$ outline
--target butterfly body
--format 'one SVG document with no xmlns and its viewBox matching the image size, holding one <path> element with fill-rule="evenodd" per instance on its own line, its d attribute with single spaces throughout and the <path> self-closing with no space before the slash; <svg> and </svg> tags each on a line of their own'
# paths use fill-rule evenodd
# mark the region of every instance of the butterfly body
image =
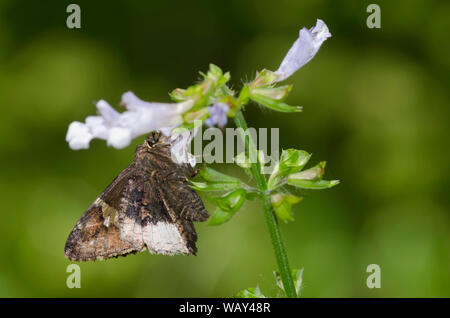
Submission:
<svg viewBox="0 0 450 318">
<path fill-rule="evenodd" d="M 181 254 L 195 254 L 197 235 L 192 221 L 205 221 L 209 216 L 200 198 L 189 186 L 188 177 L 194 175 L 194 169 L 189 164 L 179 164 L 173 161 L 170 154 L 170 143 L 168 139 L 159 133 L 154 133 L 148 136 L 144 144 L 137 147 L 134 160 L 106 189 L 88 208 L 77 223 L 68 238 L 65 247 L 65 256 L 74 261 L 85 261 L 109 258 L 147 250 L 151 253 L 168 255 Z"/>
</svg>

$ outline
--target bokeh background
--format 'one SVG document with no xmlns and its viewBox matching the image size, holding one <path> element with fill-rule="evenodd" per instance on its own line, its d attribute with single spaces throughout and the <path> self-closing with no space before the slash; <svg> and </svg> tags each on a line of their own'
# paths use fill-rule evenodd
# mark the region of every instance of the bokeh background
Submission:
<svg viewBox="0 0 450 318">
<path fill-rule="evenodd" d="M 246 114 L 250 127 L 280 127 L 281 146 L 303 149 L 313 153 L 312 163 L 327 159 L 327 178 L 343 181 L 338 187 L 325 191 L 304 191 L 305 200 L 295 208 L 295 222 L 281 226 L 292 268 L 305 268 L 302 297 L 450 297 L 449 147 L 448 142 L 450 45 L 448 35 L 450 28 L 450 3 L 442 1 L 376 1 L 381 7 L 381 29 L 368 29 L 366 23 L 368 1 L 256 1 L 76 1 L 81 7 L 81 30 L 67 29 L 66 24 L 68 1 L 49 1 L 1 0 L 0 5 L 0 160 L 1 164 L 0 279 L 0 297 L 230 297 L 245 288 L 258 285 L 270 296 L 275 290 L 272 272 L 276 266 L 264 218 L 258 202 L 250 202 L 228 223 L 219 227 L 197 224 L 199 254 L 195 257 L 163 257 L 145 253 L 106 261 L 81 264 L 82 278 L 80 289 L 67 289 L 66 284 L 68 260 L 63 257 L 63 247 L 68 234 L 85 209 L 133 157 L 134 145 L 120 151 L 107 147 L 104 141 L 94 140 L 88 151 L 71 151 L 64 140 L 68 124 L 95 113 L 94 100 L 105 99 L 116 106 L 123 92 L 131 90 L 145 100 L 169 101 L 167 93 L 177 87 L 186 87 L 198 79 L 198 70 L 206 71 L 210 61 L 231 72 L 233 86 L 237 88 L 262 68 L 276 69 L 303 25 L 311 27 L 319 17 L 328 24 L 333 37 L 326 41 L 314 59 L 288 80 L 295 86 L 288 102 L 305 106 L 302 114 L 284 114 L 263 110 L 254 105 L 247 108 Z M 367 289 L 366 266 L 373 263 L 381 265 L 381 289 Z M 240 171 L 229 165 L 217 165 L 217 169 L 238 175 Z"/>
</svg>

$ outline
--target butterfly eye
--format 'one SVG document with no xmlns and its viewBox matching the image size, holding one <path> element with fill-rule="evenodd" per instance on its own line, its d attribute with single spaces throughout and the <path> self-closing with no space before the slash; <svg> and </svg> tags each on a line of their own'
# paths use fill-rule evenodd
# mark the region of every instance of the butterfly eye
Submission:
<svg viewBox="0 0 450 318">
<path fill-rule="evenodd" d="M 158 132 L 152 132 L 151 134 L 146 137 L 146 145 L 149 147 L 151 147 L 158 142 L 160 135 Z"/>
</svg>

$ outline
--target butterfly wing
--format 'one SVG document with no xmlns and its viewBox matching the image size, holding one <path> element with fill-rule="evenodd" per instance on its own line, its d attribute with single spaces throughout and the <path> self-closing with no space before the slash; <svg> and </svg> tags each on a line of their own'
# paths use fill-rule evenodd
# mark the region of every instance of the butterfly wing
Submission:
<svg viewBox="0 0 450 318">
<path fill-rule="evenodd" d="M 184 167 L 173 162 L 170 156 L 169 145 L 166 140 L 162 139 L 155 144 L 138 146 L 134 162 L 119 175 L 84 213 L 68 237 L 65 247 L 65 256 L 71 260 L 80 261 L 85 261 L 115 257 L 141 251 L 147 248 L 151 253 L 168 255 L 181 254 L 195 254 L 197 237 L 192 221 L 205 221 L 209 216 L 199 196 L 189 186 Z"/>
<path fill-rule="evenodd" d="M 71 232 L 66 242 L 64 250 L 65 256 L 72 261 L 86 261 L 102 259 L 135 253 L 143 249 L 143 242 L 131 241 L 127 241 L 122 238 L 119 220 L 121 214 L 119 208 L 121 199 L 124 195 L 125 187 L 128 183 L 128 180 L 133 179 L 134 166 L 132 164 L 123 171 L 87 209 L 77 223 Z"/>
<path fill-rule="evenodd" d="M 169 210 L 164 201 L 163 193 L 161 192 L 162 184 L 155 176 L 148 178 L 130 179 L 121 203 L 120 225 L 124 240 L 130 242 L 141 239 L 151 254 L 173 255 L 178 254 L 195 254 L 196 250 L 195 244 L 197 237 L 192 222 L 178 218 L 174 215 L 173 211 Z"/>
</svg>

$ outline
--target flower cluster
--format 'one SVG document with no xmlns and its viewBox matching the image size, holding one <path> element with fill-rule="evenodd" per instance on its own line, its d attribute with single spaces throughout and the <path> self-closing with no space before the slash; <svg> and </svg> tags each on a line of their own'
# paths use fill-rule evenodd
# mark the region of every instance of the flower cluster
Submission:
<svg viewBox="0 0 450 318">
<path fill-rule="evenodd" d="M 127 92 L 122 95 L 121 104 L 126 108 L 126 112 L 118 112 L 105 101 L 101 100 L 96 103 L 98 116 L 88 116 L 84 122 L 73 121 L 69 126 L 66 139 L 71 149 L 88 149 L 91 140 L 95 138 L 107 140 L 107 145 L 119 149 L 128 146 L 132 139 L 158 129 L 167 135 L 178 134 L 173 129 L 177 127 L 192 130 L 194 126 L 194 121 L 200 121 L 209 126 L 225 127 L 228 117 L 233 117 L 236 112 L 250 100 L 277 111 L 286 112 L 293 112 L 300 111 L 302 107 L 286 105 L 284 101 L 291 89 L 291 85 L 275 87 L 276 83 L 284 80 L 313 58 L 324 41 L 331 36 L 326 25 L 322 20 L 318 19 L 316 25 L 310 29 L 304 28 L 300 30 L 299 37 L 288 52 L 277 71 L 264 70 L 258 73 L 254 81 L 245 85 L 236 99 L 234 93 L 226 84 L 230 78 L 229 72 L 224 74 L 220 68 L 212 64 L 206 74 L 201 73 L 203 77 L 203 81 L 186 89 L 176 89 L 169 95 L 176 103 L 165 103 L 147 102 L 140 99 L 132 92 Z M 181 139 L 189 142 L 191 137 Z"/>
</svg>

